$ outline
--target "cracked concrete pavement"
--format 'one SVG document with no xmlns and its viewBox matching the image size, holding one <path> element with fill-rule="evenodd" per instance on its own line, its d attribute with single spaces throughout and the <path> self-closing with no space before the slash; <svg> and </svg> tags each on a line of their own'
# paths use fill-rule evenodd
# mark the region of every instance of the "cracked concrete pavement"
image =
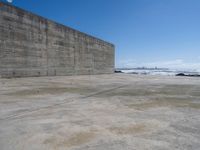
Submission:
<svg viewBox="0 0 200 150">
<path fill-rule="evenodd" d="M 119 74 L 111 75 L 78 76 L 58 77 L 21 78 L 11 79 L 0 79 L 0 150 L 86 150 L 149 150 L 153 149 L 160 150 L 167 150 L 171 149 L 184 150 L 182 149 L 198 150 L 200 146 L 200 82 L 199 78 L 176 77 L 164 76 L 150 76 Z"/>
</svg>

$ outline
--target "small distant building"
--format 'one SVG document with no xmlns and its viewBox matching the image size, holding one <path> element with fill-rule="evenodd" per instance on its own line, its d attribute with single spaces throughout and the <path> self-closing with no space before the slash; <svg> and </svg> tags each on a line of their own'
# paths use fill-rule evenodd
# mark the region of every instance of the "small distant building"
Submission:
<svg viewBox="0 0 200 150">
<path fill-rule="evenodd" d="M 115 50 L 114 45 L 89 35 L 57 23 L 8 4 L 0 2 L 0 77 L 19 77 L 42 76 L 79 75 L 107 74 L 114 73 L 114 56 Z"/>
</svg>

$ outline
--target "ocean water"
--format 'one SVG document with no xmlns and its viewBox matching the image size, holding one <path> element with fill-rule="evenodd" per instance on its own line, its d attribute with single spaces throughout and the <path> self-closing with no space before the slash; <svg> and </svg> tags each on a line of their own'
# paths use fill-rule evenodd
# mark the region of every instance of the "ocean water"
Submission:
<svg viewBox="0 0 200 150">
<path fill-rule="evenodd" d="M 146 68 L 133 68 L 129 69 L 125 68 L 120 68 L 122 69 L 115 69 L 118 71 L 122 71 L 123 73 L 132 74 L 148 75 L 161 75 L 172 76 L 176 76 L 178 74 L 182 73 L 186 75 L 200 75 L 200 71 L 196 70 L 191 70 L 185 69 L 179 70 L 181 69 L 174 69 L 158 68 L 148 68 L 150 69 Z"/>
</svg>

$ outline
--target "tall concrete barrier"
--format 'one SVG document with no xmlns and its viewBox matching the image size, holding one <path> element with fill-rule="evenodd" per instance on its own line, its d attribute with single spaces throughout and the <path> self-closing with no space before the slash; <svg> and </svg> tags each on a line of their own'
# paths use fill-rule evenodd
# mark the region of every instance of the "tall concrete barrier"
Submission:
<svg viewBox="0 0 200 150">
<path fill-rule="evenodd" d="M 43 76 L 77 75 L 107 74 L 114 73 L 114 56 L 115 50 L 114 45 L 89 35 L 57 23 L 11 5 L 0 2 L 0 77 L 20 77 Z"/>
</svg>

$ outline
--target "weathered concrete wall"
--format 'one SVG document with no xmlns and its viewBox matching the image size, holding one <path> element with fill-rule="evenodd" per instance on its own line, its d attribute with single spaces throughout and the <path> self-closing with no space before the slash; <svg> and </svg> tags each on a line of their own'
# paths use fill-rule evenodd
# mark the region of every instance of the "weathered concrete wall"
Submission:
<svg viewBox="0 0 200 150">
<path fill-rule="evenodd" d="M 93 74 L 105 74 L 114 72 L 114 45 L 70 28 L 23 10 L 4 3 L 0 3 L 0 76 L 3 77 L 49 76 L 62 75 L 70 75 Z"/>
</svg>

